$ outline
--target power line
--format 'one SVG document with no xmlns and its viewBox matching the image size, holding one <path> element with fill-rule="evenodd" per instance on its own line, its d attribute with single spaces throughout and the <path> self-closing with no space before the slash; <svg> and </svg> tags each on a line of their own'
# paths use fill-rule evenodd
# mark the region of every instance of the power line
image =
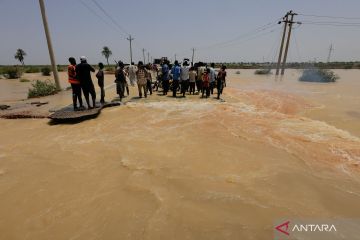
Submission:
<svg viewBox="0 0 360 240">
<path fill-rule="evenodd" d="M 249 36 L 254 35 L 261 32 L 273 27 L 275 25 L 277 25 L 277 22 L 270 22 L 266 24 L 248 32 L 244 34 L 242 34 L 232 39 L 225 41 L 217 43 L 204 47 L 199 47 L 199 49 L 205 49 L 212 48 L 228 44 L 236 41 Z"/>
<path fill-rule="evenodd" d="M 113 26 L 102 17 L 93 9 L 83 0 L 80 0 L 80 3 L 84 6 L 92 13 L 96 16 L 108 26 L 111 27 Z"/>
<path fill-rule="evenodd" d="M 109 14 L 108 13 L 96 0 L 92 0 L 93 3 L 108 17 L 113 24 L 119 28 L 119 30 L 120 30 L 124 33 L 125 33 L 126 37 L 127 36 L 131 35 L 119 24 L 118 24 L 117 20 L 116 22 L 113 17 Z"/>
<path fill-rule="evenodd" d="M 225 48 L 234 46 L 239 45 L 258 38 L 272 33 L 275 32 L 281 28 L 279 27 L 278 27 L 271 29 L 271 30 L 260 34 L 260 32 L 256 35 L 239 42 L 232 43 L 225 45 L 217 47 L 219 48 Z"/>
<path fill-rule="evenodd" d="M 314 17 L 319 18 L 325 18 L 340 19 L 356 20 L 359 20 L 360 18 L 358 17 L 351 17 L 335 16 L 319 15 L 302 14 L 297 14 L 300 16 Z"/>
</svg>

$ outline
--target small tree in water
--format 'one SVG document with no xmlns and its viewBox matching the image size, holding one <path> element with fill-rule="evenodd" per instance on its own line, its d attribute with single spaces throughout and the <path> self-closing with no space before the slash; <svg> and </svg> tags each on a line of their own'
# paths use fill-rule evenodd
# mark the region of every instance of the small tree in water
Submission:
<svg viewBox="0 0 360 240">
<path fill-rule="evenodd" d="M 24 57 L 26 56 L 26 52 L 22 49 L 17 49 L 15 56 L 14 55 L 15 59 L 16 59 L 22 63 L 23 66 L 24 64 Z"/>
<path fill-rule="evenodd" d="M 108 48 L 110 47 L 104 46 L 102 52 L 101 52 L 104 57 L 106 58 L 107 64 L 108 66 L 109 64 L 108 60 L 109 58 L 112 54 L 112 51 Z"/>
</svg>

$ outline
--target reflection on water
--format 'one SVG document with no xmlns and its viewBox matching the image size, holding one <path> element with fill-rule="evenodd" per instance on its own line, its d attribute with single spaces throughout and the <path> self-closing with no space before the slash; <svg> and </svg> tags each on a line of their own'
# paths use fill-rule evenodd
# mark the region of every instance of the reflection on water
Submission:
<svg viewBox="0 0 360 240">
<path fill-rule="evenodd" d="M 118 108 L 105 109 L 99 118 L 74 125 L 47 125 L 47 120 L 1 120 L 2 135 L 0 145 L 0 239 L 268 239 L 272 237 L 272 225 L 276 219 L 290 217 L 332 218 L 336 217 L 359 218 L 360 182 L 359 174 L 360 152 L 359 125 L 349 111 L 357 111 L 355 85 L 346 76 L 333 85 L 319 85 L 296 82 L 296 71 L 289 71 L 289 78 L 281 82 L 275 82 L 273 77 L 255 76 L 249 71 L 242 71 L 240 76 L 231 75 L 224 103 L 210 99 L 202 101 L 194 98 L 162 101 L 134 102 Z"/>
</svg>

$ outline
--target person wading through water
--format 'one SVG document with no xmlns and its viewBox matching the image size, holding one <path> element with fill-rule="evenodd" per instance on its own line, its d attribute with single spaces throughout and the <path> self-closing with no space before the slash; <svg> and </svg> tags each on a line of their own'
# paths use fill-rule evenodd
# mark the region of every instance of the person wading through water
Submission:
<svg viewBox="0 0 360 240">
<path fill-rule="evenodd" d="M 94 86 L 92 80 L 90 71 L 91 72 L 95 72 L 95 70 L 92 66 L 87 63 L 87 60 L 85 56 L 82 56 L 80 59 L 81 63 L 76 66 L 76 73 L 77 77 L 79 80 L 89 109 L 97 107 L 96 106 L 96 94 Z M 89 93 L 91 95 L 93 104 L 91 107 L 90 103 L 89 98 Z"/>
<path fill-rule="evenodd" d="M 80 82 L 77 78 L 76 73 L 76 62 L 75 58 L 71 57 L 68 59 L 70 64 L 68 67 L 68 81 L 71 85 L 72 91 L 72 95 L 73 105 L 74 111 L 83 110 L 84 110 L 81 93 L 81 87 Z M 79 101 L 79 109 L 77 106 L 77 101 Z"/>
<path fill-rule="evenodd" d="M 124 65 L 122 61 L 119 61 L 118 64 L 118 66 L 115 73 L 115 78 L 116 88 L 117 94 L 119 95 L 119 99 L 121 102 L 123 97 L 124 99 L 124 94 L 126 86 L 126 76 L 124 70 Z"/>
</svg>

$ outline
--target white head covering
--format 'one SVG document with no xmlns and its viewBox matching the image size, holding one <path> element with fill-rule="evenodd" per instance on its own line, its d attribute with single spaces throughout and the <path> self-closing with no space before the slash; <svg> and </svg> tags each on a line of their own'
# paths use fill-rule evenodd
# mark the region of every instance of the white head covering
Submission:
<svg viewBox="0 0 360 240">
<path fill-rule="evenodd" d="M 85 56 L 81 56 L 80 59 L 80 61 L 87 61 L 87 58 Z"/>
</svg>

